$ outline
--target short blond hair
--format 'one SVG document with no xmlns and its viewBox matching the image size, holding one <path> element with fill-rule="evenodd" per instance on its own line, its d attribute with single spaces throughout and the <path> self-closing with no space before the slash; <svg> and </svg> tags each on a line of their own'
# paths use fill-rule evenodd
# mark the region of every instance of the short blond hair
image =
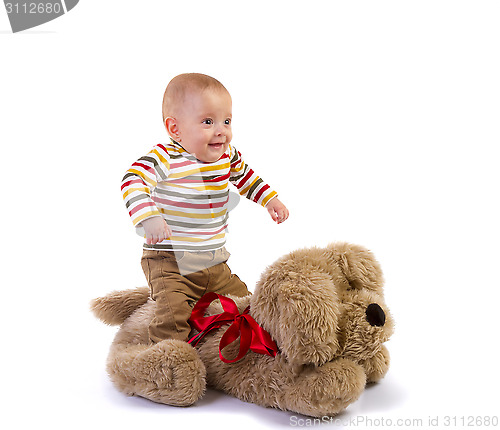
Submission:
<svg viewBox="0 0 500 430">
<path fill-rule="evenodd" d="M 223 90 L 229 94 L 226 88 L 216 79 L 208 75 L 197 73 L 185 73 L 174 77 L 168 84 L 163 97 L 162 109 L 163 123 L 165 123 L 166 118 L 173 116 L 176 108 L 182 102 L 187 91 L 192 90 L 202 91 L 209 89 Z"/>
</svg>

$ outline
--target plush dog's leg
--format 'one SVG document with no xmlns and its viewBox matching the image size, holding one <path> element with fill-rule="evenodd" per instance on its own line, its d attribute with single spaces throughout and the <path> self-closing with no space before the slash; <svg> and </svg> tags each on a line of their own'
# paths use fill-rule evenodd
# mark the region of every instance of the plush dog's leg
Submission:
<svg viewBox="0 0 500 430">
<path fill-rule="evenodd" d="M 286 389 L 286 406 L 288 410 L 315 417 L 333 416 L 344 409 L 351 403 L 358 399 L 364 389 L 366 382 L 365 372 L 361 366 L 347 359 L 340 358 L 319 367 L 313 367 L 309 373 L 306 368 L 292 385 Z"/>
<path fill-rule="evenodd" d="M 129 395 L 137 395 L 156 402 L 176 406 L 188 406 L 200 399 L 205 390 L 205 367 L 195 349 L 185 342 L 169 339 L 153 345 L 137 344 L 126 344 L 116 343 L 112 345 L 108 359 L 107 369 L 111 379 L 118 389 Z"/>
<path fill-rule="evenodd" d="M 389 352 L 385 345 L 382 345 L 380 350 L 372 358 L 358 362 L 365 370 L 367 377 L 367 383 L 377 382 L 384 377 L 387 372 L 389 368 L 390 361 L 390 357 Z"/>
<path fill-rule="evenodd" d="M 204 394 L 206 384 L 205 379 L 206 369 L 197 352 L 192 346 L 185 342 L 172 339 L 165 340 L 155 344 L 149 343 L 148 326 L 154 314 L 155 302 L 150 300 L 127 318 L 116 335 L 110 349 L 108 360 L 107 369 L 111 379 L 118 389 L 130 395 L 137 395 L 161 403 L 178 406 L 187 406 L 192 404 Z"/>
<path fill-rule="evenodd" d="M 332 416 L 341 411 L 360 396 L 366 386 L 366 376 L 363 367 L 348 359 L 340 358 L 318 367 L 311 365 L 290 365 L 284 357 L 280 354 L 273 358 L 249 352 L 238 364 L 222 364 L 217 353 L 219 333 L 198 347 L 207 367 L 207 382 L 210 386 L 224 391 L 244 401 L 295 412 L 313 417 Z M 238 345 L 230 345 L 224 350 L 228 357 L 236 356 Z"/>
</svg>

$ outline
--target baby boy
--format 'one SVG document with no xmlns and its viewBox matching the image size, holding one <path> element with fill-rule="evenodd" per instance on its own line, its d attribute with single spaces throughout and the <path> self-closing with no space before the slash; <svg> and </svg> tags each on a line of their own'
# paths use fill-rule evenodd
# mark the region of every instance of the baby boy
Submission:
<svg viewBox="0 0 500 430">
<path fill-rule="evenodd" d="M 134 225 L 144 229 L 145 241 L 141 263 L 156 304 L 156 313 L 149 327 L 150 340 L 155 343 L 168 338 L 186 340 L 190 332 L 189 319 L 193 305 L 204 294 L 210 291 L 225 295 L 243 296 L 249 294 L 247 287 L 236 275 L 232 274 L 226 262 L 230 255 L 224 247 L 228 222 L 229 182 L 236 186 L 239 194 L 265 207 L 275 222 L 280 223 L 288 219 L 288 211 L 272 189 L 244 162 L 239 151 L 231 145 L 232 100 L 230 94 L 218 80 L 202 74 L 190 73 L 179 75 L 170 81 L 165 92 L 163 102 L 163 121 L 171 140 L 168 144 L 158 144 L 146 155 L 135 162 L 126 173 L 122 182 L 123 197 Z"/>
</svg>

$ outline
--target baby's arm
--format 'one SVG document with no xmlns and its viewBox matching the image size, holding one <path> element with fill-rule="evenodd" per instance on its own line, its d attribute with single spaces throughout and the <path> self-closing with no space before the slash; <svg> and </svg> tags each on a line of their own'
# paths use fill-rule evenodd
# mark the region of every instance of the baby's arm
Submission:
<svg viewBox="0 0 500 430">
<path fill-rule="evenodd" d="M 161 242 L 166 239 L 172 235 L 172 231 L 164 219 L 160 216 L 156 216 L 143 220 L 141 223 L 145 231 L 146 243 L 152 245 Z"/>
<path fill-rule="evenodd" d="M 278 224 L 283 222 L 289 217 L 289 212 L 285 205 L 276 197 L 274 197 L 267 203 L 266 208 L 274 221 L 278 223 Z"/>
<path fill-rule="evenodd" d="M 135 227 L 140 231 L 139 227 L 143 227 L 146 239 L 148 244 L 155 244 L 169 237 L 172 233 L 169 227 L 166 223 L 152 198 L 152 193 L 158 182 L 168 177 L 169 171 L 169 155 L 164 145 L 158 144 L 146 156 L 139 159 L 128 169 L 122 181 L 122 191 L 124 200 L 130 216 Z"/>
<path fill-rule="evenodd" d="M 277 197 L 277 193 L 268 186 L 243 160 L 240 152 L 231 146 L 231 161 L 230 180 L 236 187 L 239 191 L 239 194 L 267 208 L 273 220 L 279 224 L 283 222 L 288 218 L 289 214 L 288 210 L 282 202 Z"/>
</svg>

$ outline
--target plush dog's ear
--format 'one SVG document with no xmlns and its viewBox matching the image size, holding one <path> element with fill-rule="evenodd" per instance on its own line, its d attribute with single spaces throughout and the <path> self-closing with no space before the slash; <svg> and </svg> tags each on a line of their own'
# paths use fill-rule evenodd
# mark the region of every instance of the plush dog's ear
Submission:
<svg viewBox="0 0 500 430">
<path fill-rule="evenodd" d="M 379 292 L 381 291 L 384 283 L 383 274 L 380 265 L 371 252 L 362 246 L 345 243 L 334 243 L 327 247 L 328 253 L 331 257 L 338 265 L 346 278 L 350 288 L 359 289 L 365 288 Z"/>
<path fill-rule="evenodd" d="M 338 322 L 340 315 L 340 304 L 334 284 L 330 275 L 312 267 L 302 267 L 300 272 L 295 271 L 289 272 L 268 269 L 267 276 L 263 276 L 251 299 L 251 309 L 252 315 L 271 335 L 278 345 L 281 352 L 292 365 L 310 364 L 321 365 L 333 359 L 339 350 L 339 344 L 337 336 Z"/>
<path fill-rule="evenodd" d="M 338 322 L 340 315 L 340 303 L 334 286 L 331 277 L 321 272 L 302 274 L 281 285 L 278 300 L 280 314 L 279 318 L 282 338 L 280 344 L 283 351 L 292 364 L 305 364 L 312 363 L 316 365 L 321 365 L 333 359 L 339 349 L 339 344 L 337 334 Z"/>
</svg>

